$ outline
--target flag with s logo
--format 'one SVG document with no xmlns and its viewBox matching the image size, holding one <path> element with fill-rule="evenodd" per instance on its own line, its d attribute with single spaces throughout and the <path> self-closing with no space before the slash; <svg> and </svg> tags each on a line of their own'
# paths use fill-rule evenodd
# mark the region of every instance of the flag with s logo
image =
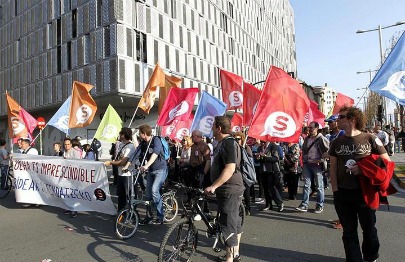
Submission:
<svg viewBox="0 0 405 262">
<path fill-rule="evenodd" d="M 97 138 L 98 140 L 110 142 L 112 143 L 116 141 L 120 131 L 122 127 L 122 121 L 120 117 L 114 108 L 109 104 L 101 121 L 93 138 Z"/>
<path fill-rule="evenodd" d="M 35 128 L 37 126 L 37 122 L 35 118 L 34 118 L 27 112 L 11 97 L 7 91 L 6 92 L 7 107 L 8 113 L 8 117 L 9 137 L 13 139 L 13 143 L 15 143 L 19 137 L 26 138 L 32 138 L 32 132 Z"/>
<path fill-rule="evenodd" d="M 199 90 L 198 88 L 184 88 L 172 87 L 170 90 L 167 98 L 162 109 L 162 111 L 158 118 L 157 125 L 162 126 L 170 125 L 174 120 L 184 121 L 188 119 L 193 108 L 194 104 L 195 98 Z"/>
<path fill-rule="evenodd" d="M 164 87 L 165 85 L 165 75 L 162 69 L 159 65 L 159 63 L 157 63 L 153 72 L 150 78 L 142 96 L 138 104 L 138 107 L 142 109 L 145 113 L 149 114 L 149 113 L 155 102 L 155 99 L 157 95 L 157 87 Z"/>
<path fill-rule="evenodd" d="M 258 104 L 261 94 L 261 90 L 260 90 L 251 84 L 244 82 L 243 87 L 243 117 L 243 122 L 245 126 L 249 126 L 252 120 Z"/>
<path fill-rule="evenodd" d="M 71 101 L 68 126 L 70 128 L 84 127 L 90 124 L 93 120 L 97 110 L 97 106 L 95 102 L 89 93 L 93 86 L 89 84 L 82 83 L 74 80 L 73 84 Z"/>
<path fill-rule="evenodd" d="M 222 99 L 228 106 L 227 110 L 242 108 L 243 102 L 243 96 L 242 91 L 243 79 L 242 77 L 227 71 L 221 69 L 220 72 L 220 81 L 222 93 Z"/>
<path fill-rule="evenodd" d="M 69 96 L 58 110 L 49 121 L 48 124 L 58 129 L 66 134 L 69 134 L 69 129 L 68 125 L 69 121 L 69 112 L 71 101 L 71 96 Z"/>
<path fill-rule="evenodd" d="M 309 100 L 302 86 L 294 79 L 280 68 L 272 66 L 269 71 L 258 105 L 249 130 L 248 135 L 261 140 L 268 141 L 291 142 L 295 143 L 298 141 L 303 123 L 304 117 L 307 113 L 309 108 Z"/>
<path fill-rule="evenodd" d="M 235 113 L 232 118 L 231 121 L 231 126 L 232 132 L 243 132 L 243 118 L 241 114 Z"/>
<path fill-rule="evenodd" d="M 203 91 L 200 99 L 199 104 L 196 110 L 195 115 L 190 131 L 198 130 L 202 132 L 203 136 L 212 137 L 212 128 L 214 121 L 215 116 L 222 116 L 226 111 L 227 105 L 222 101 L 211 95 L 205 91 Z"/>
</svg>

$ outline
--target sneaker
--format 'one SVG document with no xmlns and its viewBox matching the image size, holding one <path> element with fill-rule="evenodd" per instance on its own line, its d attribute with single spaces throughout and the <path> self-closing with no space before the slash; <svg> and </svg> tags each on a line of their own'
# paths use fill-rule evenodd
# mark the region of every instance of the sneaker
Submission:
<svg viewBox="0 0 405 262">
<path fill-rule="evenodd" d="M 278 208 L 278 212 L 282 212 L 284 209 L 284 204 L 281 204 Z"/>
<path fill-rule="evenodd" d="M 152 224 L 153 220 L 153 218 L 149 217 L 148 217 L 144 219 L 138 224 L 143 225 L 145 225 Z"/>
<path fill-rule="evenodd" d="M 262 198 L 256 198 L 254 202 L 257 203 L 264 203 L 264 199 Z"/>
<path fill-rule="evenodd" d="M 323 207 L 322 207 L 318 205 L 315 207 L 314 213 L 317 213 L 318 214 L 323 212 Z"/>
<path fill-rule="evenodd" d="M 202 219 L 201 215 L 198 214 L 194 216 L 194 221 L 201 221 Z"/>
<path fill-rule="evenodd" d="M 69 210 L 65 210 L 64 213 L 66 215 L 70 215 L 72 212 Z"/>
<path fill-rule="evenodd" d="M 77 211 L 72 211 L 71 214 L 71 218 L 76 218 L 78 213 Z"/>
<path fill-rule="evenodd" d="M 219 262 L 227 261 L 226 260 L 226 254 L 222 256 L 218 256 L 216 261 Z M 237 262 L 241 262 L 241 260 L 240 255 L 238 255 L 232 259 L 234 260 L 232 261 Z"/>
<path fill-rule="evenodd" d="M 151 224 L 156 225 L 162 225 L 163 223 L 163 219 L 156 218 L 152 220 L 151 223 Z"/>
<path fill-rule="evenodd" d="M 301 204 L 301 205 L 296 208 L 297 211 L 306 212 L 308 211 L 308 207 L 305 206 Z"/>
</svg>

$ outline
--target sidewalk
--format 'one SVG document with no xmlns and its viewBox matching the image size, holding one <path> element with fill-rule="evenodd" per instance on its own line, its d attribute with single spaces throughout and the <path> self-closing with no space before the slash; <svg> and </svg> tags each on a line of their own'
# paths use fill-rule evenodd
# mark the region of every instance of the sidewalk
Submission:
<svg viewBox="0 0 405 262">
<path fill-rule="evenodd" d="M 398 170 L 396 167 L 393 177 L 401 188 L 405 189 L 405 171 Z M 405 153 L 403 152 L 399 153 L 395 153 L 394 156 L 390 156 L 391 160 L 395 162 L 396 164 L 396 166 L 405 166 Z"/>
</svg>

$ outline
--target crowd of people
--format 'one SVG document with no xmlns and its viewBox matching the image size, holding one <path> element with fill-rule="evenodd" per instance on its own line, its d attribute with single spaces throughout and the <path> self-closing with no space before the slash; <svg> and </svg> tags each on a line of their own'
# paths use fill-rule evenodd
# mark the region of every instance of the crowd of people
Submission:
<svg viewBox="0 0 405 262">
<path fill-rule="evenodd" d="M 335 207 L 339 219 L 335 223 L 335 228 L 343 228 L 343 241 L 348 261 L 364 261 L 375 261 L 378 257 L 379 244 L 375 227 L 375 211 L 364 205 L 361 198 L 362 192 L 359 186 L 358 177 L 362 172 L 355 161 L 372 154 L 376 154 L 389 161 L 389 155 L 400 152 L 401 140 L 405 139 L 405 131 L 385 126 L 384 130 L 378 123 L 372 128 L 365 128 L 363 113 L 355 107 L 343 107 L 338 114 L 325 119 L 326 127 L 321 129 L 320 123 L 313 121 L 303 128 L 297 143 L 283 143 L 264 141 L 247 137 L 241 132 L 232 132 L 229 119 L 225 117 L 216 117 L 213 127 L 213 138 L 203 136 L 201 131 L 196 130 L 178 142 L 165 137 L 170 151 L 170 159 L 165 159 L 163 155 L 165 145 L 158 136 L 152 135 L 152 128 L 148 125 L 140 125 L 138 138 L 133 141 L 133 129 L 122 127 L 116 142 L 112 143 L 110 151 L 111 159 L 103 163 L 107 166 L 113 166 L 113 183 L 116 187 L 118 199 L 118 211 L 127 205 L 127 178 L 123 175 L 136 169 L 145 174 L 144 179 L 139 179 L 138 183 L 148 199 L 153 203 L 154 209 L 153 216 L 141 223 L 162 225 L 164 213 L 161 194 L 161 186 L 168 180 L 182 182 L 189 186 L 203 189 L 208 193 L 216 194 L 219 212 L 226 214 L 226 220 L 221 222 L 224 226 L 224 233 L 228 234 L 226 255 L 219 257 L 217 261 L 240 261 L 239 246 L 241 235 L 239 216 L 236 209 L 243 199 L 246 209 L 246 215 L 252 215 L 252 203 L 263 204 L 260 211 L 274 210 L 280 212 L 284 211 L 284 201 L 297 199 L 299 180 L 303 181 L 302 198 L 296 212 L 308 212 L 311 196 L 316 196 L 313 212 L 317 214 L 324 212 L 324 191 L 332 187 Z M 63 144 L 55 142 L 53 155 L 71 159 L 99 160 L 100 142 L 95 138 L 91 144 L 80 144 L 80 137 L 64 139 Z M 253 158 L 258 185 L 249 186 L 242 180 L 240 147 L 244 147 L 248 155 Z M 6 142 L 0 138 L 0 164 L 2 175 L 1 186 L 3 186 L 4 173 L 8 164 L 9 154 L 5 149 Z M 38 151 L 32 146 L 30 139 L 18 139 L 19 153 L 38 155 Z M 361 255 L 357 233 L 357 219 L 359 219 L 364 233 L 364 241 Z M 65 214 L 77 217 L 77 211 L 65 210 Z M 207 203 L 204 207 L 204 212 L 210 212 Z"/>
</svg>

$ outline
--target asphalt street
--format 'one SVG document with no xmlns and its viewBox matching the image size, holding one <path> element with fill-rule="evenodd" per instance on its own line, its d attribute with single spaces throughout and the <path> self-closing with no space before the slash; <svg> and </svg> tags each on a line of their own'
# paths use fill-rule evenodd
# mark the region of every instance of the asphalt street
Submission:
<svg viewBox="0 0 405 262">
<path fill-rule="evenodd" d="M 0 249 L 1 253 L 0 261 L 156 261 L 160 243 L 169 224 L 159 226 L 151 225 L 140 227 L 136 234 L 130 239 L 125 241 L 118 239 L 114 232 L 114 218 L 109 215 L 83 212 L 74 218 L 64 215 L 62 209 L 48 206 L 37 208 L 25 208 L 22 204 L 16 203 L 12 192 L 7 198 L 0 200 Z M 274 211 L 258 211 L 265 206 L 261 204 L 254 204 L 251 216 L 246 220 L 241 247 L 241 254 L 243 261 L 275 261 L 279 262 L 306 261 L 316 261 L 323 262 L 344 261 L 344 251 L 341 239 L 342 231 L 338 229 L 333 229 L 330 221 L 337 218 L 333 206 L 331 191 L 327 189 L 324 213 L 316 214 L 310 211 L 306 213 L 299 213 L 293 209 L 300 204 L 299 200 L 285 201 L 285 210 L 281 213 Z M 404 261 L 405 255 L 405 229 L 403 225 L 405 209 L 405 193 L 401 192 L 389 197 L 391 205 L 389 210 L 383 205 L 377 213 L 377 225 L 381 244 L 379 261 Z M 200 230 L 198 250 L 192 261 L 214 261 L 217 255 L 223 253 L 216 253 L 210 248 L 214 241 L 206 237 L 203 228 L 203 222 L 198 222 Z M 310 208 L 314 208 L 315 202 L 311 199 Z"/>
</svg>

